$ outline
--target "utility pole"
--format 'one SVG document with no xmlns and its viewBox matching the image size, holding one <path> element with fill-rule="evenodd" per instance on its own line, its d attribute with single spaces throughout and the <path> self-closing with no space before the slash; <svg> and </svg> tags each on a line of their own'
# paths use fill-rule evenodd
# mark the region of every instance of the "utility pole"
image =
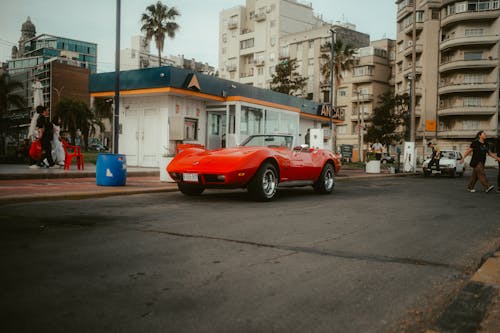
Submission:
<svg viewBox="0 0 500 333">
<path fill-rule="evenodd" d="M 358 160 L 361 162 L 363 162 L 363 155 L 361 139 L 362 135 L 361 130 L 362 132 L 361 123 L 360 109 L 359 102 L 359 95 L 360 93 L 358 88 L 355 92 L 357 96 L 357 118 L 358 138 Z"/>
<path fill-rule="evenodd" d="M 333 116 L 335 104 L 335 99 L 334 76 L 334 60 L 335 54 L 334 50 L 335 42 L 335 31 L 332 27 L 330 30 L 331 34 L 331 47 L 330 54 L 331 58 L 330 79 L 330 101 L 331 105 L 330 110 L 330 123 L 331 141 L 332 151 L 335 152 L 336 150 L 336 126 L 333 122 Z"/>
<path fill-rule="evenodd" d="M 121 0 L 117 0 L 116 5 L 116 33 L 115 56 L 115 83 L 114 106 L 114 122 L 113 129 L 114 127 L 113 148 L 113 153 L 118 155 L 119 139 L 119 110 L 120 88 L 120 42 L 121 10 Z"/>
<path fill-rule="evenodd" d="M 417 0 L 414 0 L 413 3 L 412 22 L 413 20 L 412 35 L 412 75 L 410 83 L 410 94 L 411 102 L 410 100 L 411 107 L 410 130 L 410 142 L 415 142 L 416 138 L 416 114 L 415 110 L 416 106 L 416 96 L 415 92 L 416 80 L 416 10 Z"/>
</svg>

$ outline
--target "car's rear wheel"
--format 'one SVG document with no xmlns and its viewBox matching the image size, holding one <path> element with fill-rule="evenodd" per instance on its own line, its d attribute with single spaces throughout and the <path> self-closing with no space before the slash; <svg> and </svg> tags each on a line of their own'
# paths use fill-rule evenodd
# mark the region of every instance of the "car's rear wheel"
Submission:
<svg viewBox="0 0 500 333">
<path fill-rule="evenodd" d="M 181 193 L 188 196 L 194 196 L 201 195 L 205 188 L 199 185 L 194 184 L 178 183 L 178 187 Z"/>
<path fill-rule="evenodd" d="M 334 168 L 332 164 L 331 163 L 327 163 L 323 168 L 317 182 L 314 185 L 314 189 L 317 193 L 324 194 L 328 194 L 332 192 L 335 184 L 334 172 Z"/>
<path fill-rule="evenodd" d="M 269 201 L 273 200 L 276 196 L 277 192 L 278 180 L 278 174 L 275 167 L 272 163 L 264 162 L 260 167 L 248 185 L 247 188 L 251 196 L 255 199 L 261 201 Z"/>
</svg>

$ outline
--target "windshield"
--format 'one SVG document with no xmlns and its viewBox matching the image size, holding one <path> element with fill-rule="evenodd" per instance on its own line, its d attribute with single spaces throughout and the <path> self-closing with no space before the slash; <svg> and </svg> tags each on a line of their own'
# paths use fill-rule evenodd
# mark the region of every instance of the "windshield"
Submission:
<svg viewBox="0 0 500 333">
<path fill-rule="evenodd" d="M 441 157 L 444 158 L 450 159 L 454 159 L 456 158 L 455 153 L 456 152 L 450 151 L 442 151 L 441 153 Z"/>
<path fill-rule="evenodd" d="M 293 137 L 284 135 L 254 135 L 256 136 L 251 136 L 244 141 L 240 146 L 259 146 L 273 148 L 286 148 L 291 149 L 293 142 Z"/>
</svg>

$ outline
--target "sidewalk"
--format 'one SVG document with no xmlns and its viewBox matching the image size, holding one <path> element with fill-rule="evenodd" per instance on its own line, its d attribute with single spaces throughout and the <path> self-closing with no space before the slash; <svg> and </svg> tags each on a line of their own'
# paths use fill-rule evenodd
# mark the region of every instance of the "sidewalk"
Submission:
<svg viewBox="0 0 500 333">
<path fill-rule="evenodd" d="M 38 169 L 30 169 L 27 165 L 17 164 L 0 164 L 0 204 L 18 202 L 22 200 L 30 200 L 84 199 L 84 198 L 145 193 L 177 191 L 177 185 L 173 183 L 160 181 L 160 176 L 159 168 L 127 167 L 127 177 L 125 186 L 97 186 L 96 181 L 96 167 L 92 164 L 85 165 L 85 170 L 77 170 L 74 165 L 69 171 L 60 168 Z M 336 181 L 343 181 L 351 179 L 370 178 L 388 176 L 406 176 L 415 174 L 390 174 L 386 172 L 378 174 L 368 174 L 359 169 L 342 169 Z"/>
</svg>

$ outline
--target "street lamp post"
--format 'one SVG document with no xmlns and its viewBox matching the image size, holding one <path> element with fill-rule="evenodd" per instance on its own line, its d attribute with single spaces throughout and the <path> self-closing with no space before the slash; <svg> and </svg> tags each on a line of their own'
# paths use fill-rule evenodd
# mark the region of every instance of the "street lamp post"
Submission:
<svg viewBox="0 0 500 333">
<path fill-rule="evenodd" d="M 121 18 L 120 20 L 121 12 L 121 0 L 117 0 L 116 5 L 116 28 L 115 61 L 115 83 L 114 106 L 114 117 L 113 127 L 114 131 L 113 142 L 113 153 L 118 155 L 119 135 L 119 110 L 120 88 L 120 26 Z"/>
<path fill-rule="evenodd" d="M 332 151 L 335 152 L 336 150 L 336 137 L 335 133 L 336 127 L 333 121 L 333 116 L 335 103 L 334 98 L 335 100 L 334 83 L 334 58 L 335 54 L 334 50 L 335 40 L 335 30 L 330 28 L 331 36 L 331 47 L 330 54 L 331 58 L 330 79 L 330 101 L 331 105 L 330 110 L 330 123 L 331 141 Z"/>
</svg>

